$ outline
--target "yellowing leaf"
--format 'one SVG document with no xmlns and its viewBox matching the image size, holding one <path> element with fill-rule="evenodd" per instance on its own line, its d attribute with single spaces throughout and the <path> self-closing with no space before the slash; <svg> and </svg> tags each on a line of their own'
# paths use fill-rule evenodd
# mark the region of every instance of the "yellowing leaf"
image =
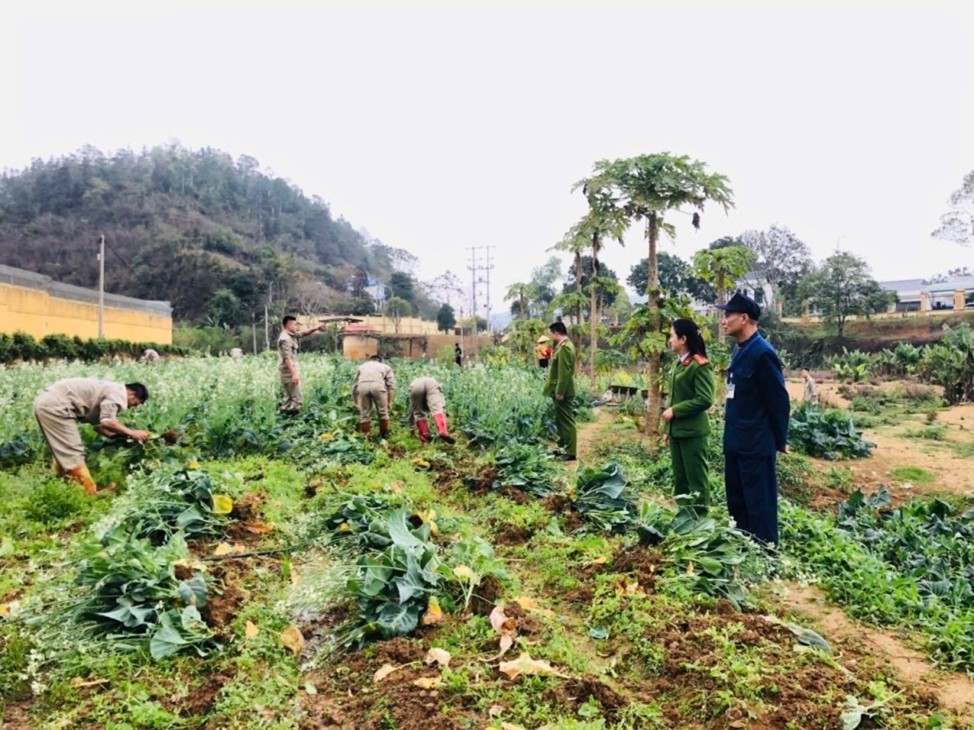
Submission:
<svg viewBox="0 0 974 730">
<path fill-rule="evenodd" d="M 249 639 L 255 638 L 259 635 L 260 631 L 257 625 L 250 621 L 247 621 L 245 627 L 245 636 Z"/>
<path fill-rule="evenodd" d="M 501 662 L 499 666 L 499 671 L 511 679 L 521 675 L 548 675 L 564 677 L 565 676 L 557 671 L 546 661 L 532 659 L 527 652 L 522 652 L 517 659 L 506 662 Z"/>
<path fill-rule="evenodd" d="M 451 654 L 446 650 L 439 648 L 431 648 L 427 653 L 425 661 L 427 665 L 435 663 L 441 667 L 448 667 L 451 660 Z"/>
<path fill-rule="evenodd" d="M 608 563 L 608 557 L 603 555 L 596 558 L 592 561 L 591 565 L 602 565 Z"/>
<path fill-rule="evenodd" d="M 542 608 L 535 599 L 525 596 L 521 596 L 514 600 L 524 611 L 549 617 L 553 616 L 553 612 L 548 609 Z"/>
<path fill-rule="evenodd" d="M 187 467 L 190 469 L 199 469 L 199 463 L 196 461 L 191 461 L 187 463 Z"/>
<path fill-rule="evenodd" d="M 280 638 L 284 646 L 291 650 L 295 655 L 299 655 L 304 646 L 305 641 L 300 629 L 293 625 L 288 627 L 280 634 Z"/>
<path fill-rule="evenodd" d="M 0 616 L 5 617 L 11 615 L 12 608 L 10 603 L 0 603 Z"/>
<path fill-rule="evenodd" d="M 213 556 L 220 556 L 243 553 L 247 550 L 244 546 L 240 545 L 224 543 L 221 543 L 214 549 Z"/>
<path fill-rule="evenodd" d="M 353 530 L 347 521 L 342 523 L 339 527 L 339 532 L 350 532 Z"/>
<path fill-rule="evenodd" d="M 413 681 L 412 684 L 423 689 L 432 689 L 437 688 L 442 685 L 442 678 L 437 676 L 438 677 L 419 678 Z"/>
<path fill-rule="evenodd" d="M 453 568 L 453 573 L 460 581 L 470 581 L 473 577 L 474 574 L 472 569 L 465 565 L 459 565 Z"/>
<path fill-rule="evenodd" d="M 241 527 L 245 530 L 254 534 L 268 534 L 274 530 L 274 526 L 270 524 L 257 520 L 251 520 L 241 523 Z"/>
<path fill-rule="evenodd" d="M 323 433 L 318 437 L 322 441 L 329 441 L 333 439 L 335 434 L 331 433 Z"/>
<path fill-rule="evenodd" d="M 89 687 L 109 683 L 109 679 L 103 679 L 85 680 L 80 677 L 77 677 L 72 680 L 72 685 L 77 688 Z"/>
<path fill-rule="evenodd" d="M 391 665 L 387 663 L 382 665 L 382 667 L 373 674 L 373 683 L 378 683 L 394 672 L 401 668 L 400 666 Z"/>
<path fill-rule="evenodd" d="M 414 458 L 411 463 L 415 466 L 422 469 L 429 469 L 430 463 L 424 459 L 418 458 Z"/>
<path fill-rule="evenodd" d="M 687 566 L 686 573 L 686 575 L 691 576 L 695 575 L 695 567 L 693 562 L 689 562 Z"/>
<path fill-rule="evenodd" d="M 436 597 L 432 597 L 429 602 L 428 607 L 422 618 L 421 622 L 423 626 L 433 626 L 441 624 L 445 621 L 445 615 L 442 610 Z"/>
<path fill-rule="evenodd" d="M 230 496 L 223 494 L 215 494 L 212 496 L 213 506 L 213 514 L 222 515 L 230 514 L 233 508 L 233 501 Z"/>
<path fill-rule="evenodd" d="M 499 658 L 505 654 L 513 645 L 515 637 L 513 634 L 505 634 L 501 636 L 499 643 L 500 653 L 494 658 Z"/>
</svg>

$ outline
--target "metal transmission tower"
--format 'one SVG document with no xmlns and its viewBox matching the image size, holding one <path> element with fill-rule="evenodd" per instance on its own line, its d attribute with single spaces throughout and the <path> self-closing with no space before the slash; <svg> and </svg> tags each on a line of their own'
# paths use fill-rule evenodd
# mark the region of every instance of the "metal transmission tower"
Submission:
<svg viewBox="0 0 974 730">
<path fill-rule="evenodd" d="M 478 290 L 484 291 L 485 299 L 485 320 L 490 328 L 490 272 L 494 267 L 491 261 L 491 250 L 496 246 L 488 245 L 489 246 L 470 247 L 466 250 L 471 251 L 471 265 L 467 267 L 471 272 L 471 284 L 472 310 L 475 320 L 475 332 L 476 330 L 476 318 L 478 314 Z"/>
</svg>

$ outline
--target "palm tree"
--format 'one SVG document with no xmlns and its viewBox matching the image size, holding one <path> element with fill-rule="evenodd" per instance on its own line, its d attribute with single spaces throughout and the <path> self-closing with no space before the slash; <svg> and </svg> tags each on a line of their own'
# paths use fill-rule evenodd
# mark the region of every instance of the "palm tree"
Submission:
<svg viewBox="0 0 974 730">
<path fill-rule="evenodd" d="M 725 176 L 707 172 L 705 163 L 683 156 L 675 156 L 668 153 L 659 153 L 612 161 L 604 160 L 596 163 L 593 176 L 586 181 L 586 190 L 617 199 L 627 218 L 632 221 L 645 220 L 648 245 L 648 263 L 647 308 L 651 324 L 661 335 L 654 338 L 650 352 L 648 374 L 650 392 L 646 428 L 654 443 L 659 435 L 661 409 L 659 380 L 661 356 L 666 344 L 659 315 L 661 294 L 657 250 L 660 231 L 675 237 L 675 228 L 665 220 L 666 213 L 689 206 L 696 209 L 692 219 L 695 228 L 699 228 L 700 216 L 706 202 L 712 201 L 722 206 L 726 212 L 733 204 L 733 194 Z"/>
<path fill-rule="evenodd" d="M 601 320 L 598 311 L 598 290 L 601 285 L 598 257 L 606 238 L 613 238 L 624 246 L 623 236 L 629 225 L 628 219 L 611 192 L 597 186 L 590 189 L 588 185 L 589 180 L 581 180 L 573 186 L 573 191 L 581 187 L 589 203 L 589 212 L 576 224 L 580 236 L 587 239 L 592 253 L 592 277 L 589 284 L 590 294 L 590 337 L 589 366 L 590 372 L 594 372 L 598 343 L 598 326 Z"/>
</svg>

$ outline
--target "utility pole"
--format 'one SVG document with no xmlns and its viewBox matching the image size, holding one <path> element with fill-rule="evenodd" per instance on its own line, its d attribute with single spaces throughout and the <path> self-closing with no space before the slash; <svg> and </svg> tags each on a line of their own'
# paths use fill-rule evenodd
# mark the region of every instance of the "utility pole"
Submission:
<svg viewBox="0 0 974 730">
<path fill-rule="evenodd" d="M 467 267 L 471 271 L 472 299 L 472 313 L 474 318 L 476 335 L 476 319 L 478 315 L 477 298 L 478 287 L 485 287 L 485 309 L 486 315 L 485 320 L 490 328 L 490 272 L 494 267 L 491 261 L 491 250 L 494 246 L 489 245 L 477 247 L 467 247 L 471 252 L 471 265 Z M 478 259 L 478 251 L 483 251 L 483 259 Z"/>
<path fill-rule="evenodd" d="M 99 262 L 99 298 L 98 321 L 98 339 L 104 338 L 104 287 L 105 265 L 105 237 L 102 233 L 100 237 L 99 252 L 98 258 Z"/>
<path fill-rule="evenodd" d="M 269 284 L 268 297 L 264 307 L 264 318 L 265 340 L 265 352 L 270 350 L 268 310 L 268 304 L 270 303 L 272 295 L 272 288 L 273 284 Z"/>
<path fill-rule="evenodd" d="M 256 326 L 256 312 L 252 312 L 252 330 L 253 350 L 252 350 L 255 355 L 257 354 L 257 349 Z"/>
</svg>

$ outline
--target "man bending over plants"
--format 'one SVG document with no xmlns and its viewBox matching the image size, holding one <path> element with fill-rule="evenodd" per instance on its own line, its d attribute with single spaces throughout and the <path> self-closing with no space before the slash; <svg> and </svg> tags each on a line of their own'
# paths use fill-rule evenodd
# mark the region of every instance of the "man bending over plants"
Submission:
<svg viewBox="0 0 974 730">
<path fill-rule="evenodd" d="M 392 369 L 384 363 L 379 355 L 373 355 L 358 368 L 353 385 L 352 396 L 360 415 L 359 430 L 368 437 L 371 431 L 372 410 L 374 405 L 379 417 L 380 438 L 385 439 L 388 435 L 390 428 L 390 415 L 395 389 L 395 379 Z"/>
<path fill-rule="evenodd" d="M 89 378 L 71 378 L 61 380 L 45 389 L 35 402 L 34 412 L 43 435 L 53 453 L 58 474 L 77 482 L 83 486 L 87 494 L 93 495 L 114 491 L 114 483 L 99 491 L 85 464 L 85 452 L 77 424 L 80 421 L 92 424 L 97 432 L 106 437 L 121 435 L 143 443 L 149 439 L 149 432 L 129 429 L 117 420 L 118 413 L 146 402 L 149 396 L 146 386 L 140 383 L 121 384 Z"/>
<path fill-rule="evenodd" d="M 409 389 L 410 404 L 408 418 L 410 422 L 414 421 L 421 441 L 427 444 L 431 439 L 431 434 L 426 414 L 431 412 L 440 438 L 448 444 L 454 444 L 455 440 L 448 431 L 445 409 L 446 405 L 441 386 L 436 379 L 428 376 L 415 378 L 410 384 Z"/>
</svg>

